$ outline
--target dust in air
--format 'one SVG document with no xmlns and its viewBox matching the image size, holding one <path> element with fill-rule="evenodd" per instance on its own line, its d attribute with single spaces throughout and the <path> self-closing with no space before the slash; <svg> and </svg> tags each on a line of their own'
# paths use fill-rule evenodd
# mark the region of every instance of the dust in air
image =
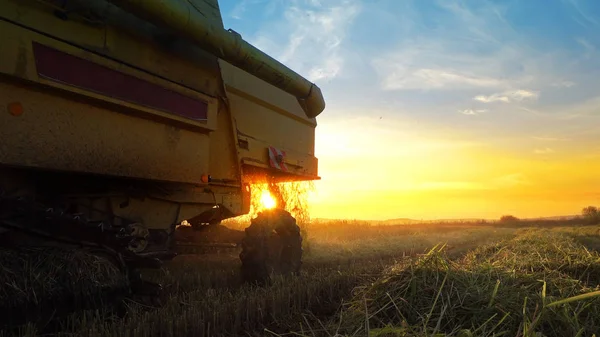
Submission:
<svg viewBox="0 0 600 337">
<path fill-rule="evenodd" d="M 255 183 L 250 185 L 251 200 L 250 211 L 245 215 L 223 221 L 224 225 L 236 227 L 245 227 L 250 223 L 251 219 L 255 217 L 264 210 L 276 208 L 284 209 L 292 215 L 300 226 L 306 225 L 310 220 L 309 196 L 314 190 L 314 183 L 311 181 L 303 182 L 263 183 Z"/>
</svg>

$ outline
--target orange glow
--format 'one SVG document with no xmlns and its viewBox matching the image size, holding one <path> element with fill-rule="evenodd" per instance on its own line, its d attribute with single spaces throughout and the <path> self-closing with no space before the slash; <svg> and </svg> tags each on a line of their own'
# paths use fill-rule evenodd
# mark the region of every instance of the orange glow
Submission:
<svg viewBox="0 0 600 337">
<path fill-rule="evenodd" d="M 263 190 L 260 196 L 260 201 L 262 208 L 267 209 L 271 209 L 275 208 L 277 204 L 275 200 L 269 191 L 265 189 L 266 190 Z"/>
<path fill-rule="evenodd" d="M 17 117 L 22 115 L 24 110 L 22 104 L 18 102 L 13 102 L 8 104 L 7 109 L 10 115 Z"/>
<path fill-rule="evenodd" d="M 264 183 L 254 183 L 250 185 L 251 202 L 249 214 L 243 216 L 237 217 L 231 221 L 247 223 L 259 213 L 267 209 L 278 208 L 286 209 L 296 219 L 299 224 L 307 223 L 310 219 L 309 198 L 315 185 L 311 182 L 285 182 L 271 185 Z"/>
<path fill-rule="evenodd" d="M 600 166 L 600 144 L 596 137 L 581 141 L 536 139 L 528 134 L 516 139 L 502 138 L 501 142 L 491 137 L 479 137 L 463 131 L 448 131 L 431 127 L 389 127 L 385 124 L 360 120 L 358 124 L 336 121 L 330 125 L 322 122 L 318 129 L 316 155 L 319 160 L 319 174 L 323 179 L 315 183 L 317 192 L 310 196 L 311 218 L 382 220 L 399 218 L 422 219 L 497 219 L 506 213 L 523 218 L 580 214 L 582 207 L 600 204 L 600 180 L 596 177 Z M 548 147 L 554 151 L 535 151 Z"/>
<path fill-rule="evenodd" d="M 251 201 L 250 210 L 247 217 L 253 217 L 264 210 L 277 207 L 277 202 L 270 192 L 268 184 L 251 184 L 250 189 Z M 273 207 L 266 207 L 271 206 Z"/>
</svg>

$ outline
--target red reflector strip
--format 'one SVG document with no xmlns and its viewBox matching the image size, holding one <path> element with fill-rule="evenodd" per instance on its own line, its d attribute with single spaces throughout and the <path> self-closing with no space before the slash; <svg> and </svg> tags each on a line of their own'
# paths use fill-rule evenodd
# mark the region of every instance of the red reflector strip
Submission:
<svg viewBox="0 0 600 337">
<path fill-rule="evenodd" d="M 268 150 L 269 152 L 269 158 L 270 166 L 277 169 L 284 171 L 288 171 L 287 165 L 285 164 L 284 159 L 286 155 L 285 151 L 280 150 L 274 147 L 270 146 Z"/>
<path fill-rule="evenodd" d="M 33 48 L 38 76 L 51 80 L 97 93 L 128 102 L 174 114 L 197 121 L 207 120 L 208 102 L 197 100 L 135 77 L 111 69 L 34 42 Z"/>
</svg>

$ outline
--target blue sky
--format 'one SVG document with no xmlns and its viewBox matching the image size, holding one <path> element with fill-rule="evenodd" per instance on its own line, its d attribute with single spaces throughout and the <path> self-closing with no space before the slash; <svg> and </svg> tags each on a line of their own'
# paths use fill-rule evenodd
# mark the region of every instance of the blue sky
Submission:
<svg viewBox="0 0 600 337">
<path fill-rule="evenodd" d="M 327 108 L 318 119 L 317 153 L 321 161 L 321 170 L 330 183 L 320 182 L 326 188 L 360 176 L 358 171 L 339 174 L 340 168 L 361 160 L 383 160 L 389 156 L 397 159 L 390 172 L 408 162 L 424 165 L 434 156 L 441 158 L 450 152 L 461 158 L 460 153 L 496 153 L 506 163 L 512 161 L 531 166 L 572 161 L 598 160 L 600 156 L 600 54 L 600 0 L 514 0 L 498 1 L 370 0 L 220 0 L 224 26 L 240 33 L 245 39 L 319 85 L 325 96 Z M 501 177 L 518 175 L 525 181 L 535 182 L 535 174 L 521 172 L 518 164 L 509 166 L 505 172 L 493 171 Z M 423 177 L 420 184 L 443 183 L 463 186 L 465 178 L 447 177 L 443 181 L 434 172 L 430 177 Z M 390 187 L 401 189 L 415 180 L 408 178 Z M 359 190 L 367 190 L 366 184 L 353 187 Z"/>
</svg>

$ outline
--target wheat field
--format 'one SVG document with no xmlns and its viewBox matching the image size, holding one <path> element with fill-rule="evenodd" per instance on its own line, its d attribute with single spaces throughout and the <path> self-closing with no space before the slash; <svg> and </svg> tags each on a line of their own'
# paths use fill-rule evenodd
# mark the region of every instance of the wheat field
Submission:
<svg viewBox="0 0 600 337">
<path fill-rule="evenodd" d="M 74 336 L 411 336 L 589 336 L 600 331 L 600 300 L 597 296 L 600 275 L 600 227 L 570 222 L 490 224 L 452 223 L 385 226 L 356 221 L 331 221 L 322 223 L 314 222 L 305 226 L 304 261 L 302 275 L 278 279 L 268 287 L 253 287 L 241 284 L 238 273 L 239 263 L 236 250 L 218 255 L 183 255 L 166 264 L 161 270 L 149 272 L 145 276 L 162 284 L 166 290 L 160 304 L 150 305 L 125 298 L 118 304 L 80 311 L 58 319 L 30 323 L 4 331 L 2 335 L 32 336 L 39 335 Z"/>
</svg>

